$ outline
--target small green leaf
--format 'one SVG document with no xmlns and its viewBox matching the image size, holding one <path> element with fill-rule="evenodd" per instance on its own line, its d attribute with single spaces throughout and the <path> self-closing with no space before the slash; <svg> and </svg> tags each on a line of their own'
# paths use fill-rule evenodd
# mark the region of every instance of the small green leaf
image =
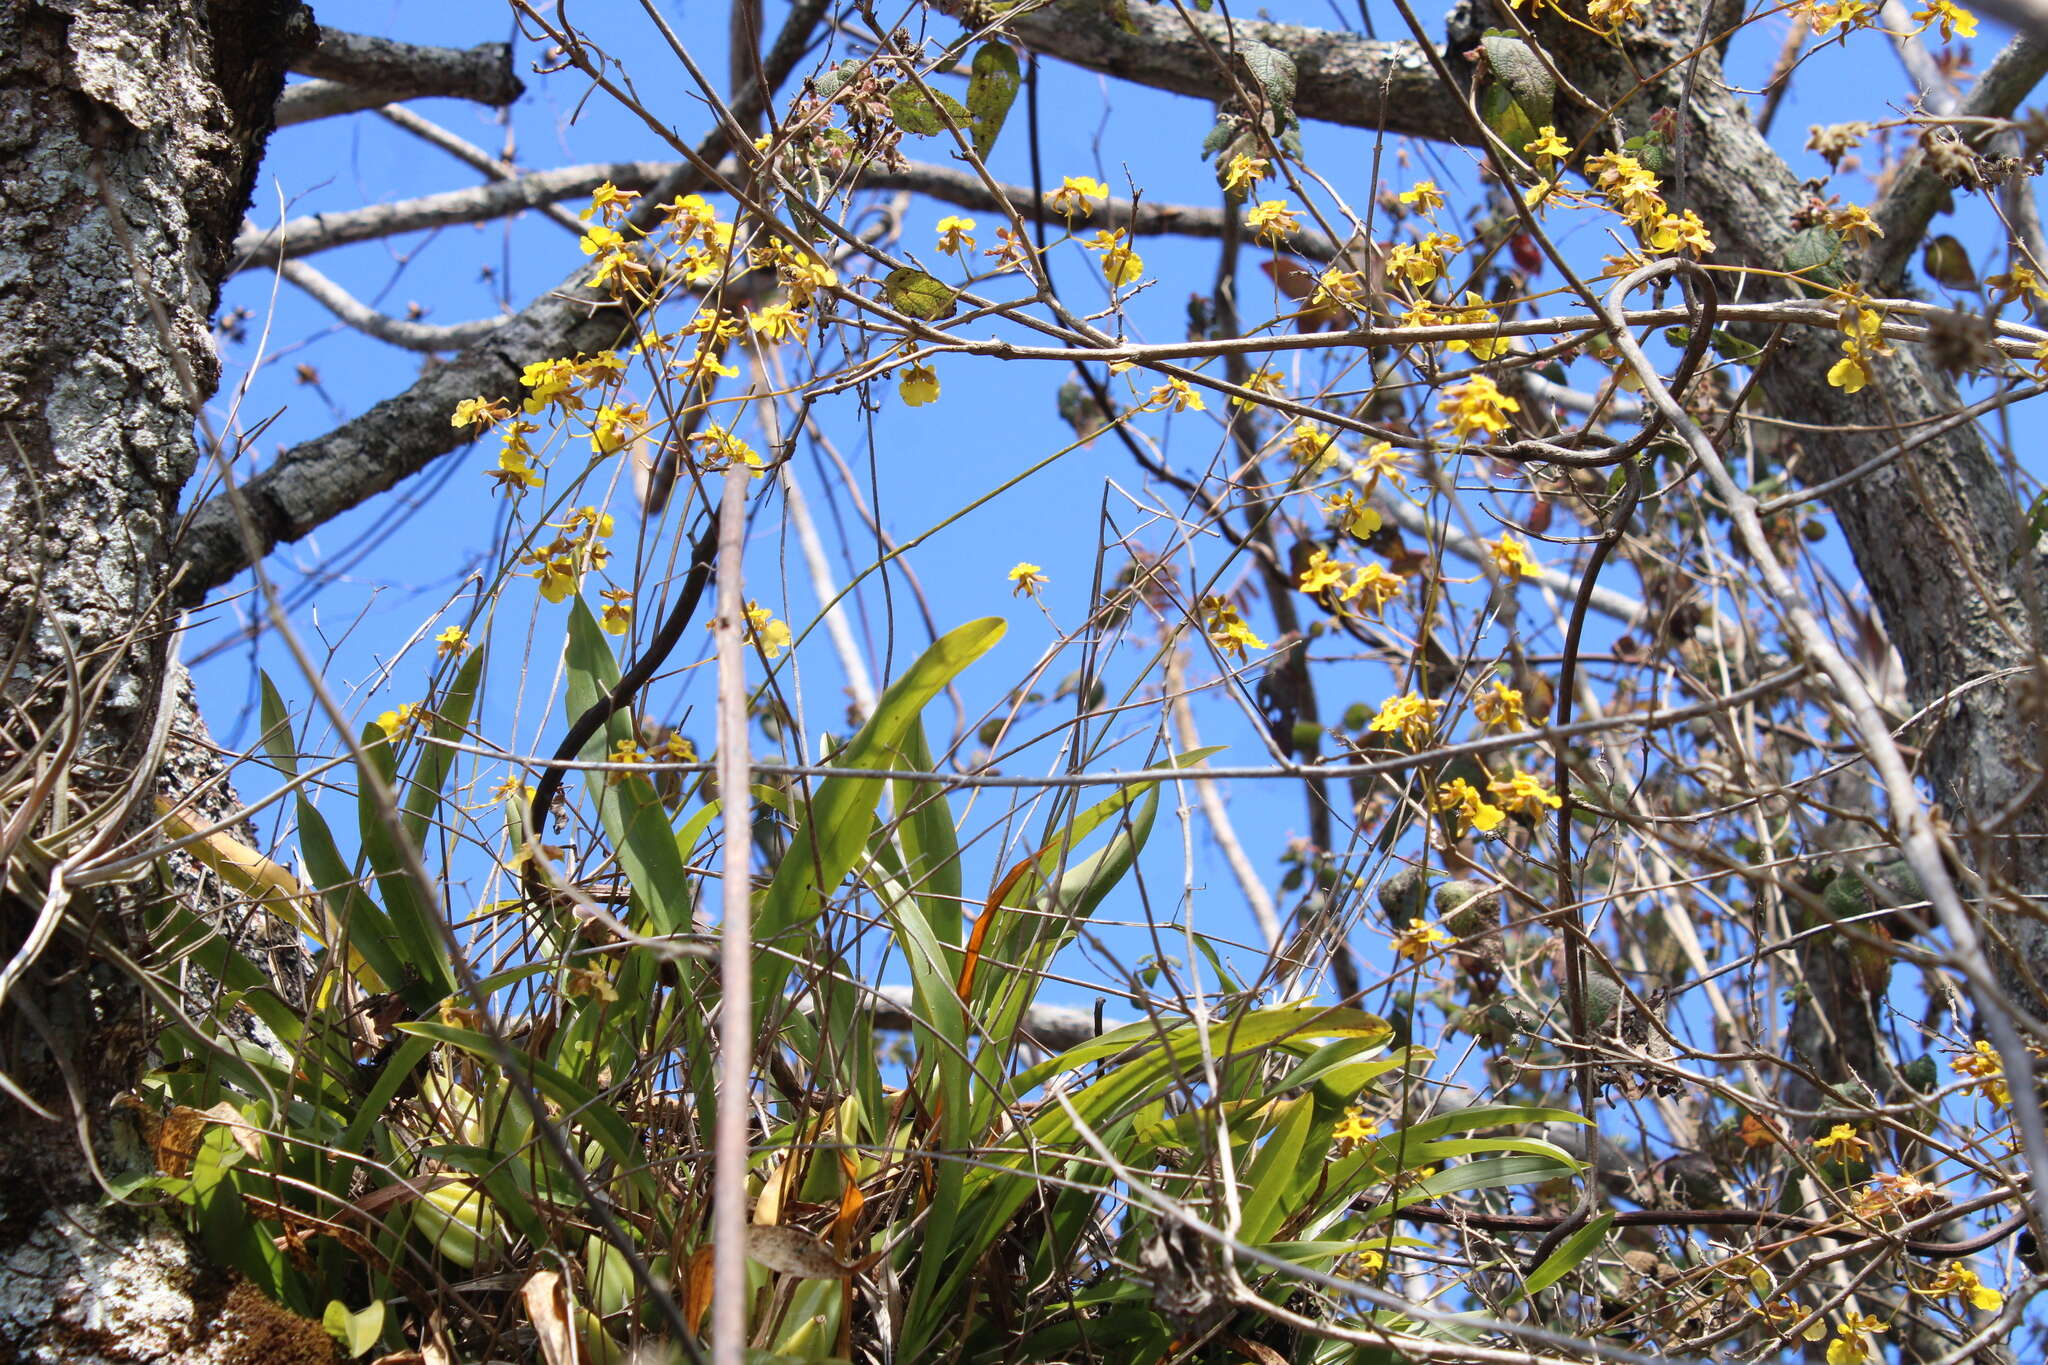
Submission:
<svg viewBox="0 0 2048 1365">
<path fill-rule="evenodd" d="M 2015 562 L 2020 554 L 2032 549 L 2043 536 L 2048 536 L 2048 491 L 2035 496 L 2029 506 L 2026 521 L 2028 537 L 2024 538 L 2012 557 Z"/>
<path fill-rule="evenodd" d="M 987 158 L 1003 126 L 1021 85 L 1020 67 L 1015 51 L 1005 44 L 992 41 L 982 45 L 973 57 L 966 106 L 972 120 L 971 137 L 976 156 Z"/>
<path fill-rule="evenodd" d="M 1739 364 L 1753 365 L 1762 354 L 1761 348 L 1722 329 L 1716 329 L 1710 334 L 1709 343 L 1715 353 L 1725 359 Z"/>
<path fill-rule="evenodd" d="M 900 267 L 889 272 L 882 282 L 883 300 L 900 312 L 921 320 L 939 320 L 952 316 L 957 309 L 956 292 L 936 278 L 914 268 Z"/>
<path fill-rule="evenodd" d="M 1116 25 L 1127 34 L 1137 36 L 1140 31 L 1131 17 L 1129 4 L 1129 0 L 1102 0 L 1105 11 Z"/>
<path fill-rule="evenodd" d="M 1277 122 L 1284 123 L 1292 121 L 1297 84 L 1297 68 L 1292 58 L 1278 49 L 1257 41 L 1240 38 L 1236 54 L 1242 67 L 1258 87 L 1278 117 Z"/>
<path fill-rule="evenodd" d="M 1970 289 L 1976 286 L 1976 278 L 1967 250 L 1954 235 L 1942 234 L 1928 240 L 1923 250 L 1922 264 L 1927 274 L 1942 285 L 1957 289 Z"/>
<path fill-rule="evenodd" d="M 386 1308 L 384 1300 L 374 1300 L 364 1309 L 351 1311 L 341 1299 L 328 1302 L 323 1315 L 323 1325 L 330 1336 L 339 1343 L 350 1358 L 360 1357 L 376 1347 L 383 1334 L 385 1324 Z"/>
<path fill-rule="evenodd" d="M 1628 139 L 1624 144 L 1624 150 L 1634 155 L 1643 168 L 1654 174 L 1662 175 L 1670 164 L 1670 148 L 1661 135 L 1654 131 Z"/>
<path fill-rule="evenodd" d="M 1113 419 L 1102 408 L 1092 393 L 1080 381 L 1071 379 L 1062 384 L 1057 397 L 1059 415 L 1071 426 L 1077 437 L 1084 445 L 1092 443 L 1095 437 L 1111 426 Z"/>
<path fill-rule="evenodd" d="M 1480 112 L 1483 120 L 1505 145 L 1518 151 L 1536 138 L 1536 126 L 1505 84 L 1495 81 L 1487 85 L 1481 96 Z"/>
<path fill-rule="evenodd" d="M 1491 70 L 1534 126 L 1552 123 L 1555 94 L 1555 82 L 1549 71 L 1526 42 L 1518 36 L 1490 33 L 1480 39 Z M 1521 151 L 1521 145 L 1509 143 L 1516 152 Z"/>
<path fill-rule="evenodd" d="M 1822 226 L 1812 226 L 1796 234 L 1787 242 L 1782 259 L 1783 269 L 1801 276 L 1806 283 L 1803 287 L 1810 296 L 1822 297 L 1833 289 L 1851 283 L 1840 239 L 1832 229 Z"/>
<path fill-rule="evenodd" d="M 851 80 L 858 76 L 863 64 L 856 59 L 849 58 L 815 78 L 815 90 L 818 98 L 830 101 Z"/>
<path fill-rule="evenodd" d="M 262 729 L 262 742 L 267 761 L 287 777 L 298 776 L 296 744 L 288 709 L 267 672 L 259 671 L 260 695 L 260 722 Z"/>
<path fill-rule="evenodd" d="M 898 127 L 907 133 L 920 136 L 932 136 L 946 131 L 947 123 L 940 110 L 958 126 L 967 125 L 971 120 L 968 109 L 948 95 L 933 89 L 928 97 L 924 91 L 913 85 L 903 84 L 890 91 L 889 101 L 892 115 Z"/>
<path fill-rule="evenodd" d="M 1216 123 L 1205 137 L 1200 149 L 1202 160 L 1217 156 L 1237 138 L 1241 130 L 1239 119 L 1229 113 L 1220 114 Z"/>
</svg>

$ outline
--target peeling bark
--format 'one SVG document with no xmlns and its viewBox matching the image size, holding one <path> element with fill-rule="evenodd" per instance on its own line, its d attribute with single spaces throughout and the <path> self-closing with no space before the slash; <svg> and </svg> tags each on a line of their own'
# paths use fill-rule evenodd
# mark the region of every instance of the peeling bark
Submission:
<svg viewBox="0 0 2048 1365">
<path fill-rule="evenodd" d="M 116 818 L 148 807 L 153 729 L 168 734 L 162 789 L 173 796 L 220 774 L 171 651 L 169 525 L 198 459 L 192 420 L 219 377 L 208 327 L 292 48 L 311 37 L 310 15 L 293 0 L 219 0 L 139 5 L 120 0 L 0 0 L 0 390 L 0 648 L 9 660 L 0 772 L 44 729 L 74 740 L 70 818 L 111 799 Z M 0 1012 L 0 1068 L 63 1121 L 53 1125 L 9 1105 L 0 1158 L 0 1359 L 251 1360 L 164 1319 L 162 1339 L 121 1325 L 148 1304 L 172 1261 L 191 1269 L 180 1239 L 161 1224 L 101 1210 L 79 1134 L 111 1162 L 107 1101 L 134 1081 L 152 1042 L 138 987 L 91 956 L 87 939 L 124 940 L 148 886 L 49 898 L 46 866 L 12 848 L 0 904 L 0 962 L 14 962 L 39 920 L 59 926 Z M 187 1324 L 218 1320 L 225 1284 L 172 1273 L 194 1307 Z M 189 881 L 177 888 L 205 906 L 203 890 Z M 224 785 L 202 809 L 225 810 Z"/>
</svg>

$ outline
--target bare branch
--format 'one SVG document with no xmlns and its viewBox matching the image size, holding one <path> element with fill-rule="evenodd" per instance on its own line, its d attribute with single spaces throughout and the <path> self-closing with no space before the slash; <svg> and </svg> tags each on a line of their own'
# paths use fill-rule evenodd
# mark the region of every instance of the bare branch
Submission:
<svg viewBox="0 0 2048 1365">
<path fill-rule="evenodd" d="M 1871 214 L 1885 233 L 1867 252 L 1864 277 L 1883 286 L 1899 277 L 1948 189 L 1925 147 L 1915 151 L 1898 171 Z M 1958 116 L 2007 118 L 2048 72 L 2048 44 L 2020 34 L 2001 51 L 1956 108 Z"/>
<path fill-rule="evenodd" d="M 450 154 L 466 164 L 497 181 L 516 180 L 524 174 L 517 166 L 493 156 L 449 130 L 397 103 L 378 108 L 379 116 Z M 539 210 L 568 231 L 580 236 L 584 230 L 584 224 L 574 215 L 553 205 L 545 205 Z"/>
<path fill-rule="evenodd" d="M 627 189 L 654 185 L 677 173 L 683 163 L 636 161 L 586 164 L 521 175 L 513 179 L 340 213 L 313 215 L 289 220 L 275 229 L 246 231 L 237 239 L 235 271 L 270 265 L 346 245 L 424 229 L 490 220 L 568 200 L 584 198 L 606 181 Z M 1225 224 L 1221 209 L 1113 198 L 1099 208 L 1073 219 L 1076 228 L 1092 223 L 1120 226 L 1136 236 L 1176 234 L 1197 238 L 1221 238 Z M 965 208 L 996 212 L 999 200 L 979 179 L 961 170 L 914 162 L 901 171 L 873 170 L 860 177 L 858 189 L 908 190 Z M 1314 260 L 1333 260 L 1338 249 L 1328 236 L 1308 229 L 1287 240 L 1289 251 Z M 1001 198 L 1026 206 L 1033 196 L 1025 186 L 997 185 Z M 736 163 L 724 162 L 720 174 L 737 172 Z M 564 214 L 570 226 L 582 231 L 573 216 Z"/>
<path fill-rule="evenodd" d="M 1938 63 L 1913 24 L 1908 7 L 1900 0 L 1885 0 L 1881 15 L 1883 22 L 1889 29 L 1902 65 L 1918 88 L 1923 105 L 1933 113 L 1946 115 L 1955 109 L 1960 97 L 1955 85 Z"/>
<path fill-rule="evenodd" d="M 1006 22 L 1007 32 L 1040 52 L 1083 67 L 1177 93 L 1213 100 L 1229 92 L 1217 58 L 1245 38 L 1285 51 L 1298 66 L 1296 110 L 1303 117 L 1450 142 L 1467 142 L 1472 136 L 1469 119 L 1456 92 L 1444 89 L 1417 43 L 1376 41 L 1320 29 L 1191 13 L 1178 6 L 1107 6 L 1091 0 L 1063 0 L 1023 12 Z M 955 13 L 967 7 L 960 0 L 949 0 L 939 7 Z"/>
<path fill-rule="evenodd" d="M 334 313 L 342 322 L 377 339 L 405 349 L 426 352 L 462 350 L 501 329 L 510 318 L 504 317 L 483 318 L 452 325 L 434 325 L 390 317 L 362 303 L 337 283 L 304 261 L 286 261 L 281 268 L 282 276 Z"/>
<path fill-rule="evenodd" d="M 318 79 L 288 88 L 275 107 L 278 127 L 420 97 L 460 97 L 493 107 L 509 105 L 523 93 L 524 85 L 512 71 L 510 46 L 496 42 L 465 49 L 419 46 L 323 28 L 317 45 L 294 60 L 290 69 Z"/>
<path fill-rule="evenodd" d="M 632 322 L 616 305 L 582 286 L 587 267 L 580 266 L 561 286 L 541 296 L 488 337 L 422 376 L 414 385 L 326 435 L 292 448 L 241 487 L 238 500 L 248 508 L 262 553 L 295 539 L 414 473 L 465 440 L 448 419 L 459 400 L 480 395 L 510 398 L 520 393 L 519 376 L 524 364 L 537 357 L 602 349 L 616 343 Z M 238 514 L 228 498 L 220 495 L 191 509 L 176 545 L 184 567 L 179 589 L 187 600 L 196 600 L 249 565 Z M 772 90 L 796 67 L 825 8 L 823 0 L 796 0 L 764 65 Z M 635 224 L 644 230 L 654 218 L 653 201 L 698 190 L 705 182 L 693 171 L 681 167 L 652 188 Z M 701 161 L 714 164 L 726 149 L 726 133 L 714 128 L 699 147 Z"/>
<path fill-rule="evenodd" d="M 336 81 L 312 80 L 289 86 L 275 105 L 275 124 L 280 128 L 374 108 L 405 97 L 402 92 L 376 87 L 359 87 Z"/>
<path fill-rule="evenodd" d="M 477 186 L 339 213 L 292 219 L 269 231 L 244 232 L 237 240 L 233 273 L 354 243 L 411 231 L 490 220 L 571 198 L 586 197 L 606 179 L 622 186 L 654 185 L 679 172 L 681 162 L 617 162 L 566 167 Z"/>
</svg>

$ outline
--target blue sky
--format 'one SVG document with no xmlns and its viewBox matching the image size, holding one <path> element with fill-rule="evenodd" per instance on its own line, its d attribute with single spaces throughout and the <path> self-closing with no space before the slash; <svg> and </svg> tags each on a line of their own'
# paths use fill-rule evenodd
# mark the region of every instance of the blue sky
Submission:
<svg viewBox="0 0 2048 1365">
<path fill-rule="evenodd" d="M 433 661 L 428 639 L 497 564 L 508 511 L 481 476 L 492 455 L 484 445 L 448 456 L 418 478 L 273 556 L 270 570 L 330 684 L 366 717 L 418 695 Z M 1113 438 L 1104 437 L 1024 480 L 988 508 L 928 537 L 909 558 L 939 629 L 994 612 L 1010 619 L 1008 638 L 962 681 L 967 714 L 976 721 L 1086 612 L 1099 545 L 1116 530 L 1160 546 L 1168 539 L 1150 506 L 1175 506 L 1171 490 L 1152 489 Z M 852 393 L 824 401 L 818 410 L 892 535 L 912 539 L 1072 441 L 1055 408 L 1066 367 L 1006 365 L 941 359 L 942 400 L 912 411 L 883 386 L 871 412 Z M 223 306 L 250 310 L 246 341 L 224 343 L 229 373 L 215 414 L 235 408 L 239 430 L 263 427 L 252 460 L 324 431 L 412 381 L 422 358 L 358 336 L 268 271 L 251 271 L 231 281 Z M 451 323 L 520 307 L 583 260 L 572 237 L 531 213 L 518 219 L 362 244 L 312 258 L 317 267 L 385 311 Z M 1134 180 L 1150 200 L 1214 204 L 1215 178 L 1197 151 L 1214 115 L 1207 102 L 1155 93 L 1048 62 L 1041 69 L 1040 110 L 1046 177 L 1091 174 L 1121 192 Z M 282 129 L 273 139 L 252 214 L 259 224 L 475 184 L 475 172 L 369 114 Z M 666 155 L 649 130 L 571 72 L 535 75 L 536 45 L 518 38 L 514 62 L 529 90 L 507 119 L 459 101 L 419 101 L 417 110 L 477 144 L 531 168 Z M 505 595 L 497 626 L 486 726 L 502 741 L 549 751 L 564 725 L 552 675 L 564 615 L 518 584 Z M 239 637 L 247 596 L 208 608 L 187 637 L 207 713 L 223 743 L 252 743 L 253 664 L 261 664 L 301 706 L 307 692 L 274 639 Z M 1867 33 L 1812 55 L 1779 117 L 1779 145 L 1796 145 L 1808 123 L 1885 118 L 1909 86 L 1881 36 Z M 1153 908 L 1176 909 L 1185 886 L 1196 888 L 1198 926 L 1229 939 L 1250 935 L 1242 900 L 1198 820 L 1184 833 L 1163 817 L 1144 871 Z M 704 106 L 635 5 L 584 5 L 588 35 L 625 65 L 652 108 L 692 141 L 708 123 Z M 327 1 L 320 18 L 342 28 L 458 47 L 513 36 L 499 5 L 433 6 Z M 1127 311 L 1134 340 L 1181 336 L 1188 295 L 1211 291 L 1215 245 L 1149 238 L 1138 244 L 1159 282 Z M 749 549 L 749 592 L 801 628 L 818 606 L 781 517 L 759 518 Z M 1273 885 L 1284 841 L 1306 830 L 1300 795 L 1291 784 L 1240 784 L 1229 795 L 1238 831 Z M 900 631 L 893 656 L 877 649 L 870 663 L 884 674 L 923 643 L 906 582 L 892 571 L 857 597 L 856 626 L 871 643 Z M 1370 134 L 1310 123 L 1304 135 L 1309 161 L 1354 204 L 1366 203 L 1376 144 Z M 1426 175 L 1452 189 L 1474 183 L 1467 151 L 1387 143 L 1380 185 L 1397 191 Z M 820 634 L 803 648 L 804 735 L 843 730 L 839 674 Z M 863 560 L 849 510 L 808 453 L 800 465 L 810 501 L 844 576 Z M 968 886 L 1032 848 L 1032 824 L 997 820 L 1011 794 L 991 791 L 973 801 L 972 828 L 1000 833 L 1004 852 L 985 842 Z M 1190 414 L 1145 422 L 1181 469 L 1204 469 L 1223 449 L 1214 424 Z M 724 7 L 666 4 L 660 7 L 708 71 L 724 70 Z M 1217 700 L 1200 710 L 1204 741 L 1231 746 L 1220 762 L 1258 762 L 1263 753 L 1240 709 Z M 1393 681 L 1377 666 L 1325 670 L 1324 712 L 1380 701 Z M 656 703 L 704 742 L 709 670 L 656 690 Z M 1099 307 L 1106 295 L 1089 259 L 1073 248 L 1055 256 L 1055 276 L 1077 306 Z M 1030 182 L 1023 99 L 989 164 L 999 179 Z M 1740 39 L 1734 70 L 1761 78 L 1786 30 L 1779 14 Z M 933 226 L 950 208 L 920 201 L 907 219 L 903 242 L 937 270 Z M 1042 564 L 1051 576 L 1042 610 L 1011 597 L 1003 575 L 1020 559 Z M 1248 249 L 1239 287 L 1247 318 L 1284 311 Z M 1333 5 L 1294 3 L 1261 9 L 1260 17 L 1356 28 L 1355 17 Z M 1148 753 L 1155 717 L 1117 725 L 1130 746 L 1091 765 L 1133 767 Z M 654 553 L 620 487 L 618 550 Z M 1150 934 L 1132 928 L 1103 938 L 1124 964 L 1155 950 Z M 950 21 L 907 8 L 899 22 L 943 40 L 957 34 Z M 1383 941 L 1363 932 L 1355 942 L 1377 968 L 1390 967 Z M 1851 203 L 1870 200 L 1868 182 L 1846 175 L 1833 186 Z M 1389 4 L 1369 9 L 1382 36 L 1406 31 Z M 1044 745 L 1007 765 L 1010 772 L 1061 761 Z M 1106 667 L 1112 693 L 1140 660 L 1115 656 Z M 1190 551 L 1212 573 L 1225 559 L 1213 538 Z M 1081 664 L 1072 648 L 1045 668 L 1048 683 Z M 942 160 L 942 139 L 909 144 L 912 156 Z M 1981 66 L 1998 45 L 1989 24 L 1973 47 Z M 1971 246 L 1987 240 L 1982 213 L 1968 206 Z M 479 796 L 503 771 L 479 767 Z M 1588 236 L 1566 245 L 1587 253 L 1602 245 Z M 995 220 L 979 214 L 985 245 Z M 310 748 L 329 748 L 316 724 Z"/>
</svg>

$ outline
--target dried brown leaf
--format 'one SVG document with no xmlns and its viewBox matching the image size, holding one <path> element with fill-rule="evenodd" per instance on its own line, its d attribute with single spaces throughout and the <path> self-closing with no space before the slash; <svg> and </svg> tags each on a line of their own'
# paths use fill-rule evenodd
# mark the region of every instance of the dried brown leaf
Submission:
<svg viewBox="0 0 2048 1365">
<path fill-rule="evenodd" d="M 535 1330 L 540 1348 L 547 1365 L 582 1365 L 578 1337 L 570 1320 L 566 1290 L 560 1274 L 550 1269 L 534 1272 L 521 1286 L 520 1297 L 527 1316 Z"/>
<path fill-rule="evenodd" d="M 772 1271 L 804 1278 L 842 1279 L 852 1276 L 854 1268 L 840 1262 L 823 1243 L 811 1235 L 795 1228 L 755 1225 L 748 1228 L 747 1255 Z"/>
</svg>

